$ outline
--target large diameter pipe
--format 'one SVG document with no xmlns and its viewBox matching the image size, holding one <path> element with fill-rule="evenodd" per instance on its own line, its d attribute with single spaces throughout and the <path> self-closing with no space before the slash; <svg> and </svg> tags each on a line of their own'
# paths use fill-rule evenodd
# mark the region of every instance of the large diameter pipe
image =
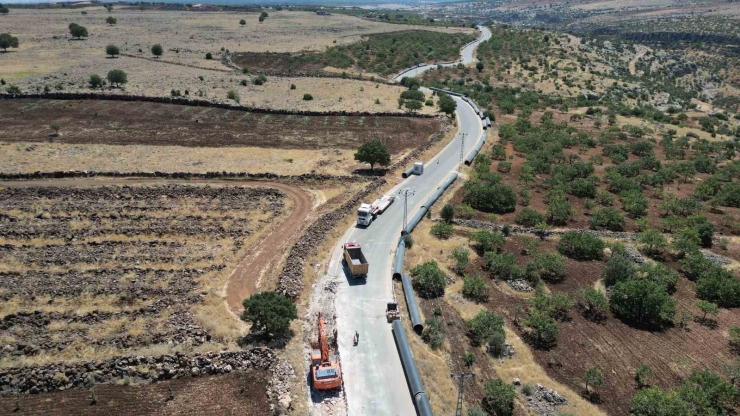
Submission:
<svg viewBox="0 0 740 416">
<path fill-rule="evenodd" d="M 470 165 L 474 159 L 475 157 L 481 149 L 485 142 L 487 137 L 487 132 L 488 131 L 484 130 L 481 135 L 481 137 L 478 142 L 475 146 L 467 156 L 464 161 L 465 165 Z"/>
<path fill-rule="evenodd" d="M 406 178 L 412 175 L 413 173 L 414 168 L 413 166 L 403 172 L 402 174 L 402 178 Z"/>
<path fill-rule="evenodd" d="M 415 227 L 426 214 L 429 209 L 449 186 L 457 179 L 458 173 L 456 172 L 452 172 L 426 201 L 415 215 L 408 221 L 407 226 L 403 229 L 402 234 L 403 235 L 411 233 Z"/>
<path fill-rule="evenodd" d="M 419 416 L 433 416 L 429 400 L 424 390 L 423 384 L 412 354 L 401 320 L 394 320 L 392 324 L 392 329 L 409 388 Z"/>
<path fill-rule="evenodd" d="M 400 280 L 402 277 L 402 273 L 404 260 L 405 250 L 405 241 L 403 237 L 398 240 L 399 242 L 397 248 L 394 266 L 393 279 Z"/>
<path fill-rule="evenodd" d="M 402 283 L 407 306 L 413 328 L 416 333 L 421 334 L 424 328 L 423 322 L 422 322 L 417 301 L 415 297 L 410 276 L 404 273 L 402 276 Z"/>
</svg>

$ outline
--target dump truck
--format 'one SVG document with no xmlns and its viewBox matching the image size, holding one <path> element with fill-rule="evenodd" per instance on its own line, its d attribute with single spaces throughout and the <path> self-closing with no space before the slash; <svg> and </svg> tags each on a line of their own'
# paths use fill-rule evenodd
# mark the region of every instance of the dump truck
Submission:
<svg viewBox="0 0 740 416">
<path fill-rule="evenodd" d="M 352 277 L 357 277 L 366 278 L 369 270 L 369 265 L 363 253 L 359 244 L 354 242 L 348 242 L 343 245 L 344 255 L 344 260 Z"/>
<path fill-rule="evenodd" d="M 362 203 L 358 211 L 357 225 L 368 226 L 394 202 L 395 198 L 394 196 L 384 195 L 373 202 L 372 204 Z"/>
<path fill-rule="evenodd" d="M 339 356 L 335 355 L 330 356 L 328 344 L 324 324 L 323 317 L 320 312 L 318 315 L 318 349 L 312 349 L 310 354 L 313 380 L 313 387 L 318 390 L 327 390 L 341 387 L 342 382 L 341 367 Z"/>
</svg>

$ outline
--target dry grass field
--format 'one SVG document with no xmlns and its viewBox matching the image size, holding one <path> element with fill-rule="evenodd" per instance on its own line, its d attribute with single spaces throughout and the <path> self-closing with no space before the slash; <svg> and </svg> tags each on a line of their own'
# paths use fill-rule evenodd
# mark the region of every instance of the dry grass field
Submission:
<svg viewBox="0 0 740 416">
<path fill-rule="evenodd" d="M 0 100 L 0 158 L 3 172 L 55 171 L 60 170 L 197 172 L 220 171 L 243 172 L 269 172 L 289 175 L 306 173 L 347 174 L 364 166 L 354 161 L 353 153 L 361 144 L 370 140 L 379 140 L 387 146 L 394 161 L 427 141 L 441 126 L 440 120 L 402 117 L 308 116 L 261 114 L 241 111 L 155 103 L 84 100 Z M 60 135 L 49 142 L 50 126 L 54 122 L 60 126 Z"/>
<path fill-rule="evenodd" d="M 116 9 L 110 14 L 102 7 L 85 8 L 86 16 L 80 10 L 43 10 L 17 9 L 3 19 L 3 29 L 19 39 L 20 47 L 0 55 L 0 77 L 25 92 L 52 91 L 76 92 L 89 91 L 88 80 L 92 73 L 104 77 L 112 68 L 126 71 L 128 82 L 124 88 L 127 93 L 151 96 L 169 96 L 172 90 L 211 101 L 227 102 L 227 91 L 234 89 L 243 105 L 286 109 L 368 111 L 398 111 L 396 100 L 403 88 L 381 84 L 348 80 L 309 78 L 269 78 L 266 84 L 259 86 L 251 84 L 251 78 L 221 64 L 224 52 L 293 52 L 322 50 L 327 46 L 357 42 L 363 35 L 411 29 L 411 26 L 372 22 L 345 15 L 320 16 L 307 12 L 271 12 L 270 17 L 260 24 L 255 14 L 207 12 L 142 11 L 137 9 Z M 90 36 L 83 40 L 73 40 L 67 29 L 71 22 L 87 27 Z M 108 57 L 104 51 L 109 44 L 117 44 L 121 53 L 132 56 Z M 158 42 L 165 52 L 156 60 L 149 49 Z M 451 28 L 427 28 L 431 30 L 470 33 L 473 29 Z M 109 15 L 117 18 L 117 25 L 108 25 L 104 21 Z M 313 95 L 313 101 L 302 100 L 305 93 Z M 243 17 L 247 23 L 243 28 L 238 24 Z M 212 61 L 205 58 L 209 51 L 213 56 Z"/>
<path fill-rule="evenodd" d="M 101 359 L 124 354 L 157 355 L 179 351 L 217 350 L 223 347 L 233 348 L 243 329 L 242 324 L 228 312 L 220 295 L 229 269 L 242 253 L 289 210 L 291 202 L 280 191 L 267 187 L 174 185 L 156 184 L 139 186 L 57 187 L 53 185 L 2 188 L 0 200 L 3 226 L 0 232 L 0 285 L 3 351 L 0 366 L 13 366 L 63 360 Z"/>
</svg>

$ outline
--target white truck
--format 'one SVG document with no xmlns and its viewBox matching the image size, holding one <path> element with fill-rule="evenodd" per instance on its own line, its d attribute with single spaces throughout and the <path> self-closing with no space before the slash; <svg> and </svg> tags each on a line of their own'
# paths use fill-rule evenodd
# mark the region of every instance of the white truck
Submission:
<svg viewBox="0 0 740 416">
<path fill-rule="evenodd" d="M 357 224 L 361 226 L 369 226 L 376 217 L 381 214 L 394 202 L 395 198 L 394 196 L 385 195 L 379 198 L 371 204 L 362 203 L 358 211 Z"/>
</svg>

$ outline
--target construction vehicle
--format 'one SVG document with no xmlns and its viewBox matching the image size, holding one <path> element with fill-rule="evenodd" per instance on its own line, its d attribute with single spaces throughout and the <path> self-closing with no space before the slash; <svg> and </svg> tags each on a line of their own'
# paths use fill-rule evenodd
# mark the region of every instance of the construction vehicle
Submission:
<svg viewBox="0 0 740 416">
<path fill-rule="evenodd" d="M 366 278 L 369 270 L 369 265 L 363 253 L 359 244 L 354 242 L 348 242 L 343 245 L 344 255 L 344 260 L 349 270 L 351 277 L 359 277 Z"/>
<path fill-rule="evenodd" d="M 395 198 L 394 196 L 385 195 L 379 198 L 371 204 L 362 203 L 358 211 L 357 224 L 361 226 L 368 226 L 394 202 Z"/>
<path fill-rule="evenodd" d="M 387 304 L 386 315 L 388 323 L 392 323 L 395 320 L 400 319 L 399 309 L 398 308 L 398 304 L 395 302 L 388 302 Z"/>
<path fill-rule="evenodd" d="M 339 356 L 335 355 L 329 356 L 329 348 L 326 336 L 322 313 L 318 313 L 318 349 L 312 349 L 311 354 L 311 363 L 313 383 L 313 387 L 318 390 L 327 390 L 337 388 L 341 386 L 342 382 L 341 368 Z"/>
</svg>

